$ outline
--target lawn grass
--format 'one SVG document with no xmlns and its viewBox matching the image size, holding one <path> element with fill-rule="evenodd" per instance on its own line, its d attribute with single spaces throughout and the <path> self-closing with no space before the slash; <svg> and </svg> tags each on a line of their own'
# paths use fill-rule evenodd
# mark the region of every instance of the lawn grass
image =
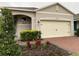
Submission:
<svg viewBox="0 0 79 59">
<path fill-rule="evenodd" d="M 79 56 L 79 52 L 72 52 L 71 56 Z"/>
</svg>

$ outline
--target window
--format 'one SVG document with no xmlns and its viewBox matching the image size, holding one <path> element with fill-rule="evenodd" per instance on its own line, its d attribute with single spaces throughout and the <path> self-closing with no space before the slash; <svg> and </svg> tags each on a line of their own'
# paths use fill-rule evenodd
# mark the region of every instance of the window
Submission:
<svg viewBox="0 0 79 59">
<path fill-rule="evenodd" d="M 77 21 L 74 21 L 74 31 L 78 30 L 77 29 Z"/>
<path fill-rule="evenodd" d="M 24 17 L 19 19 L 18 18 L 18 23 L 21 24 L 30 24 L 31 23 L 31 19 L 26 17 L 27 18 Z"/>
</svg>

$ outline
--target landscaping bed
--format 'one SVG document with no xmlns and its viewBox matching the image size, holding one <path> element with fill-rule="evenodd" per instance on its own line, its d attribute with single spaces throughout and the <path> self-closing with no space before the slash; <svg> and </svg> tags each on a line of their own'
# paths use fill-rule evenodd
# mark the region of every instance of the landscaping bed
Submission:
<svg viewBox="0 0 79 59">
<path fill-rule="evenodd" d="M 31 48 L 29 48 L 26 46 L 20 46 L 22 49 L 22 55 L 25 56 L 68 56 L 72 54 L 67 51 L 53 44 L 48 43 L 50 42 L 45 42 L 47 43 L 44 43 L 40 45 L 37 47 L 36 48 L 36 44 L 31 44 Z"/>
</svg>

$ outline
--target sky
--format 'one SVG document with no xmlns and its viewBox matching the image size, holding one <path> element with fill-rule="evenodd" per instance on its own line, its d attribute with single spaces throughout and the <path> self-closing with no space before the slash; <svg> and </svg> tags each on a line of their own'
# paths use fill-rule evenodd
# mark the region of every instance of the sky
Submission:
<svg viewBox="0 0 79 59">
<path fill-rule="evenodd" d="M 4 6 L 7 7 L 33 7 L 40 8 L 44 7 L 48 5 L 50 5 L 54 3 L 57 3 L 55 2 L 0 2 L 0 7 Z M 71 11 L 76 14 L 79 13 L 79 2 L 58 2 L 61 4 L 65 7 Z"/>
</svg>

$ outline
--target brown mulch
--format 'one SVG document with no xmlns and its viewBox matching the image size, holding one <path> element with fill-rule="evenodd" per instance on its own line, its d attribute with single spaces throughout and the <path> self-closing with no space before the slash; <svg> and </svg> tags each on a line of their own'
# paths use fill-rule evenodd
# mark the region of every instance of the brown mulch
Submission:
<svg viewBox="0 0 79 59">
<path fill-rule="evenodd" d="M 50 45 L 47 47 L 42 47 L 42 46 L 39 48 L 32 48 L 30 49 L 26 47 L 22 47 L 22 51 L 23 51 L 22 55 L 25 56 L 67 56 L 71 54 L 72 53 L 70 53 L 67 51 L 63 49 L 58 47 L 59 46 L 54 45 Z"/>
</svg>

